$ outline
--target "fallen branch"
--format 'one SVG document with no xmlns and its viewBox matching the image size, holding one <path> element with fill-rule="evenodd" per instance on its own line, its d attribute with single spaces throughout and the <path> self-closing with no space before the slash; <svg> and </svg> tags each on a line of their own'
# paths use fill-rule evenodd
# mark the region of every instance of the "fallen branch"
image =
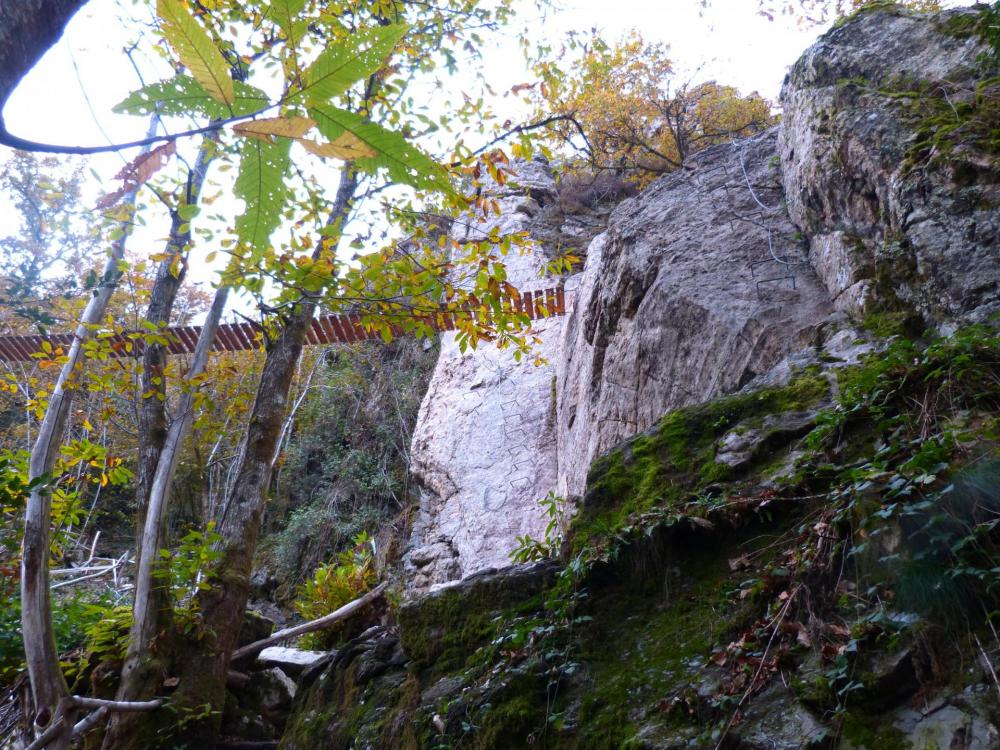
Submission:
<svg viewBox="0 0 1000 750">
<path fill-rule="evenodd" d="M 41 750 L 57 740 L 63 739 L 68 731 L 71 737 L 79 736 L 93 728 L 110 712 L 131 712 L 155 710 L 163 705 L 162 698 L 149 701 L 133 702 L 107 700 L 78 696 L 71 696 L 62 700 L 54 717 L 46 730 L 31 743 L 24 750 Z M 65 724 L 67 712 L 74 708 L 95 709 L 92 713 L 69 728 Z"/>
<path fill-rule="evenodd" d="M 75 738 L 84 735 L 104 720 L 108 713 L 107 707 L 101 707 L 76 723 L 73 729 L 73 737 Z"/>
<path fill-rule="evenodd" d="M 154 710 L 163 705 L 163 699 L 157 699 L 146 701 L 117 701 L 77 696 L 73 696 L 70 700 L 74 706 L 89 709 L 99 709 L 104 708 L 111 711 L 120 712 L 140 712 Z"/>
<path fill-rule="evenodd" d="M 388 584 L 382 583 L 374 589 L 331 613 L 320 618 L 289 628 L 279 631 L 264 639 L 255 642 L 236 650 L 232 655 L 231 661 L 235 662 L 246 657 L 254 656 L 264 649 L 285 640 L 301 635 L 321 630 L 347 618 L 377 599 L 383 596 Z"/>
</svg>

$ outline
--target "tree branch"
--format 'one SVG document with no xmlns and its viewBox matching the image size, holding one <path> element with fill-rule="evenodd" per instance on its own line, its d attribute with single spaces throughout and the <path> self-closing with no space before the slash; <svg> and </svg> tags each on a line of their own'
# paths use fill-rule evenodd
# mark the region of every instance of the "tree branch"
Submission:
<svg viewBox="0 0 1000 750">
<path fill-rule="evenodd" d="M 231 662 L 253 656 L 269 646 L 294 637 L 326 628 L 349 617 L 375 600 L 383 597 L 388 584 L 384 582 L 361 597 L 352 601 L 329 614 L 306 623 L 279 631 L 264 639 L 255 642 L 234 651 L 231 658 Z"/>
</svg>

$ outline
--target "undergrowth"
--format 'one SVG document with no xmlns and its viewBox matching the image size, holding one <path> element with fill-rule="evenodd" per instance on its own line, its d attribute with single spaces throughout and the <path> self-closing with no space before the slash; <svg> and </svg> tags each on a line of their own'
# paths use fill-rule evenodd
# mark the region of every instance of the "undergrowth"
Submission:
<svg viewBox="0 0 1000 750">
<path fill-rule="evenodd" d="M 712 611 L 733 613 L 731 637 L 712 644 L 702 666 L 722 675 L 707 715 L 702 700 L 682 689 L 663 697 L 664 722 L 697 722 L 705 746 L 714 746 L 739 727 L 752 700 L 780 673 L 810 661 L 815 667 L 794 684 L 800 699 L 827 716 L 830 738 L 858 722 L 857 707 L 869 699 L 872 686 L 862 667 L 872 652 L 938 632 L 951 633 L 944 652 L 991 631 L 1000 617 L 1000 417 L 1000 338 L 994 328 L 973 325 L 947 337 L 921 341 L 899 338 L 860 365 L 839 370 L 839 393 L 833 406 L 819 411 L 814 428 L 794 446 L 801 454 L 792 473 L 775 487 L 751 478 L 722 484 L 719 491 L 676 497 L 665 508 L 652 507 L 574 548 L 538 613 L 499 618 L 496 637 L 469 662 L 468 681 L 479 685 L 531 674 L 543 680 L 546 711 L 531 740 L 544 746 L 559 747 L 569 695 L 577 675 L 591 668 L 581 654 L 595 652 L 589 635 L 596 631 L 594 618 L 609 617 L 595 606 L 593 588 L 608 565 L 637 554 L 667 529 L 678 538 L 707 537 L 760 521 L 780 530 L 771 543 L 729 559 L 731 582 L 726 604 Z M 468 732 L 487 724 L 493 703 L 468 708 Z M 624 743 L 630 730 L 625 719 L 600 728 Z M 597 729 L 600 719 L 592 717 L 569 731 L 579 737 Z M 944 679 L 943 668 L 923 676 L 924 680 Z M 626 487 L 617 502 L 629 503 Z M 776 527 L 777 516 L 789 519 Z"/>
</svg>

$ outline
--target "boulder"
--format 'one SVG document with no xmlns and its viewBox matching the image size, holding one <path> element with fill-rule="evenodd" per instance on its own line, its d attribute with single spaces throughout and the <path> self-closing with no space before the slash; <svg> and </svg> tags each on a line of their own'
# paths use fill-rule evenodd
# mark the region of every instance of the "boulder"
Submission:
<svg viewBox="0 0 1000 750">
<path fill-rule="evenodd" d="M 290 675 L 297 675 L 322 660 L 328 655 L 324 652 L 303 650 L 287 647 L 272 646 L 264 649 L 258 655 L 258 661 L 266 665 L 271 665 L 279 668 Z"/>
</svg>

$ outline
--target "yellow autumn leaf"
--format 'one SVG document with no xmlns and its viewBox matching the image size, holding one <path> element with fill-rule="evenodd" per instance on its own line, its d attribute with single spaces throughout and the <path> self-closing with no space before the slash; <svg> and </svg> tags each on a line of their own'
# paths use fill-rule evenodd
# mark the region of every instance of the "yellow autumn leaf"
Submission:
<svg viewBox="0 0 1000 750">
<path fill-rule="evenodd" d="M 352 160 L 360 158 L 370 158 L 375 156 L 376 152 L 363 141 L 353 134 L 346 131 L 332 142 L 320 143 L 306 139 L 301 139 L 300 143 L 311 153 L 324 158 L 335 158 L 345 160 Z"/>
<path fill-rule="evenodd" d="M 231 106 L 235 100 L 235 93 L 229 65 L 207 32 L 179 0 L 157 0 L 157 11 L 161 30 L 181 61 L 210 96 L 222 105 Z"/>
<path fill-rule="evenodd" d="M 315 126 L 316 122 L 308 117 L 298 116 L 288 116 L 253 120 L 236 124 L 233 128 L 234 132 L 242 136 L 256 138 L 272 144 L 275 136 L 299 139 Z"/>
</svg>

